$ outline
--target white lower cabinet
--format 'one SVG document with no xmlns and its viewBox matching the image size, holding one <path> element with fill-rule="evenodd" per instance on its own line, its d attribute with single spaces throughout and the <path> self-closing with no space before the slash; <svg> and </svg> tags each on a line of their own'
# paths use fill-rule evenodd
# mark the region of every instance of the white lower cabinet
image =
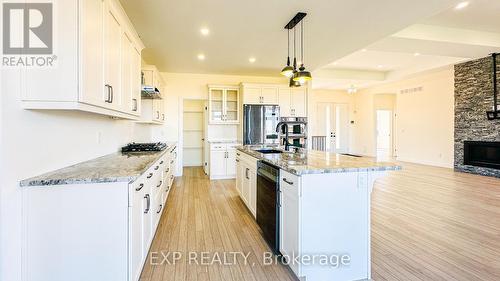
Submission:
<svg viewBox="0 0 500 281">
<path fill-rule="evenodd" d="M 284 171 L 280 169 L 280 201 L 281 205 L 280 220 L 280 251 L 283 256 L 289 260 L 293 260 L 293 257 L 300 255 L 300 203 L 299 199 L 300 193 L 300 178 Z M 290 262 L 289 265 L 293 272 L 298 276 L 302 276 L 300 265 L 296 263 Z"/>
<path fill-rule="evenodd" d="M 141 274 L 143 266 L 147 259 L 148 253 L 167 200 L 168 193 L 173 183 L 177 152 L 174 146 L 132 183 L 123 182 L 61 185 L 57 186 L 37 186 L 23 188 L 23 236 L 26 242 L 22 250 L 26 257 L 22 262 L 26 281 L 65 281 L 69 280 L 80 281 L 86 280 L 105 281 L 138 281 Z"/>
<path fill-rule="evenodd" d="M 250 211 L 255 218 L 256 216 L 256 208 L 257 204 L 256 200 L 257 194 L 257 180 L 256 175 L 257 163 L 257 159 L 254 158 L 237 150 L 236 155 L 236 164 L 237 162 L 236 173 L 237 176 L 236 181 L 236 186 L 240 196 L 242 200 Z"/>
<path fill-rule="evenodd" d="M 235 147 L 239 144 L 227 143 L 214 143 L 210 145 L 210 167 L 209 171 L 210 175 L 210 179 L 226 179 L 235 178 L 237 173 L 236 168 L 236 151 Z"/>
</svg>

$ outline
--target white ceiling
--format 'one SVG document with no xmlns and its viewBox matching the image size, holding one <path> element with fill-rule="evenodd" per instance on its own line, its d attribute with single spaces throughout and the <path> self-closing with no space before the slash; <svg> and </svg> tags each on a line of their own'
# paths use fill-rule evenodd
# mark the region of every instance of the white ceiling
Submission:
<svg viewBox="0 0 500 281">
<path fill-rule="evenodd" d="M 423 21 L 421 23 L 432 25 L 465 29 L 469 29 L 481 31 L 486 31 L 500 33 L 500 1 L 496 0 L 469 0 L 470 5 L 463 9 L 458 11 L 451 9 Z"/>
<path fill-rule="evenodd" d="M 313 88 L 346 89 L 353 85 L 358 88 L 365 88 L 373 85 L 401 79 L 409 75 L 434 69 L 479 57 L 483 57 L 493 52 L 500 52 L 500 0 L 475 0 L 469 2 L 469 6 L 461 10 L 457 10 L 452 7 L 436 15 L 418 22 L 391 35 L 324 66 L 313 73 L 314 78 L 313 83 Z"/>
<path fill-rule="evenodd" d="M 457 0 L 380 0 L 376 1 L 356 0 L 318 0 L 314 1 L 284 0 L 260 0 L 246 1 L 224 0 L 185 0 L 181 1 L 167 0 L 120 0 L 136 28 L 146 47 L 143 53 L 146 62 L 157 65 L 161 71 L 175 72 L 237 74 L 254 75 L 276 75 L 285 62 L 287 34 L 283 27 L 298 11 L 308 12 L 305 19 L 306 39 L 306 66 L 313 70 L 344 57 L 358 50 L 426 18 L 436 14 L 453 6 Z M 209 27 L 210 35 L 206 37 L 201 36 L 200 31 L 201 27 Z M 197 59 L 198 53 L 203 53 L 206 58 L 203 62 Z M 256 62 L 252 64 L 248 61 L 249 57 L 256 57 Z"/>
</svg>

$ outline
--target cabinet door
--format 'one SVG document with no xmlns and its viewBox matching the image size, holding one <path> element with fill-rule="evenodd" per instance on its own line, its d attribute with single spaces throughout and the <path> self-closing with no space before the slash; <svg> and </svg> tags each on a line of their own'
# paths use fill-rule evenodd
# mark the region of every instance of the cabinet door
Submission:
<svg viewBox="0 0 500 281">
<path fill-rule="evenodd" d="M 226 151 L 211 151 L 210 168 L 210 173 L 211 177 L 222 176 L 226 175 Z"/>
<path fill-rule="evenodd" d="M 152 103 L 153 105 L 153 117 L 152 115 L 153 121 L 155 121 L 160 122 L 162 117 L 161 113 L 162 109 L 161 108 L 161 104 L 162 100 L 160 99 L 154 99 Z"/>
<path fill-rule="evenodd" d="M 238 111 L 239 107 L 239 90 L 235 89 L 227 89 L 225 90 L 224 109 L 224 121 L 227 123 L 237 123 L 239 120 L 239 115 Z"/>
<path fill-rule="evenodd" d="M 149 86 L 154 86 L 153 71 L 151 70 L 142 70 L 142 84 Z"/>
<path fill-rule="evenodd" d="M 280 117 L 288 117 L 292 116 L 290 111 L 291 105 L 290 94 L 291 96 L 291 90 L 288 88 L 282 88 L 280 89 L 279 90 L 279 99 L 280 113 Z"/>
<path fill-rule="evenodd" d="M 255 217 L 256 216 L 257 198 L 256 199 L 257 193 L 257 185 L 256 170 L 252 168 L 249 169 L 248 182 L 248 187 L 249 191 L 248 200 L 248 207 L 254 216 Z"/>
<path fill-rule="evenodd" d="M 117 10 L 112 1 L 107 1 L 107 8 L 105 14 L 104 55 L 105 65 L 105 84 L 105 88 L 109 89 L 111 96 L 108 100 L 109 107 L 115 109 L 120 109 L 122 105 L 121 94 L 121 46 L 122 40 L 121 36 L 122 32 L 122 28 L 120 24 Z"/>
<path fill-rule="evenodd" d="M 263 102 L 265 104 L 278 104 L 278 88 L 274 87 L 270 87 L 266 88 L 262 88 L 262 92 Z"/>
<path fill-rule="evenodd" d="M 228 176 L 232 176 L 236 175 L 236 150 L 234 149 L 229 149 L 227 150 L 226 167 L 226 175 Z"/>
<path fill-rule="evenodd" d="M 140 115 L 141 113 L 141 52 L 134 47 L 132 50 L 132 61 L 131 76 L 132 86 L 131 84 L 132 90 L 132 110 L 133 114 Z"/>
<path fill-rule="evenodd" d="M 224 109 L 223 111 L 224 103 L 224 89 L 218 88 L 213 88 L 209 89 L 209 114 L 210 122 L 213 123 L 220 123 L 224 121 Z"/>
<path fill-rule="evenodd" d="M 144 196 L 142 197 L 143 203 L 143 222 L 142 233 L 143 241 L 142 246 L 143 244 L 142 253 L 145 258 L 148 253 L 150 244 L 152 240 L 152 234 L 153 236 L 152 228 L 153 198 L 152 198 L 150 182 L 147 182 L 145 188 Z"/>
<path fill-rule="evenodd" d="M 299 255 L 299 205 L 298 196 L 294 190 L 293 186 L 286 183 L 282 179 L 280 183 L 281 191 L 281 207 L 280 242 L 280 250 L 283 255 L 286 255 L 291 257 L 295 255 Z M 294 263 L 290 263 L 290 267 L 298 277 L 299 275 L 299 265 Z"/>
<path fill-rule="evenodd" d="M 145 206 L 144 193 L 145 182 L 139 179 L 130 186 L 131 201 L 130 212 L 130 218 L 129 231 L 130 235 L 129 240 L 130 271 L 131 271 L 132 280 L 138 280 L 140 276 L 144 258 L 143 251 L 144 246 L 143 245 L 144 241 L 143 234 L 143 223 Z"/>
<path fill-rule="evenodd" d="M 306 88 L 300 88 L 298 89 L 292 89 L 291 92 L 291 103 L 292 113 L 294 117 L 307 117 L 307 107 L 306 92 L 307 92 Z"/>
<path fill-rule="evenodd" d="M 245 164 L 243 165 L 242 190 L 242 196 L 241 196 L 246 205 L 249 206 L 250 188 L 250 168 Z"/>
<path fill-rule="evenodd" d="M 241 164 L 241 160 L 238 158 L 234 161 L 236 161 L 236 188 L 241 198 L 242 194 L 242 178 L 244 175 L 243 168 Z"/>
<path fill-rule="evenodd" d="M 81 77 L 81 89 L 79 97 L 79 101 L 89 104 L 104 107 L 109 105 L 104 101 L 108 99 L 107 94 L 107 90 L 104 85 L 104 73 L 103 69 L 104 61 L 104 56 L 103 52 L 104 44 L 104 23 L 103 18 L 105 7 L 103 0 L 88 0 L 82 2 L 82 14 L 81 18 L 82 32 L 82 42 Z"/>
<path fill-rule="evenodd" d="M 261 88 L 253 87 L 245 87 L 243 91 L 244 91 L 244 104 L 259 104 L 263 103 L 262 94 L 262 90 Z"/>
<path fill-rule="evenodd" d="M 132 52 L 134 48 L 132 41 L 126 32 L 123 32 L 122 35 L 121 44 L 122 48 L 120 64 L 121 66 L 121 97 L 123 101 L 121 110 L 127 113 L 132 113 L 135 106 L 134 102 L 132 100 L 132 83 L 134 82 L 132 78 Z"/>
</svg>

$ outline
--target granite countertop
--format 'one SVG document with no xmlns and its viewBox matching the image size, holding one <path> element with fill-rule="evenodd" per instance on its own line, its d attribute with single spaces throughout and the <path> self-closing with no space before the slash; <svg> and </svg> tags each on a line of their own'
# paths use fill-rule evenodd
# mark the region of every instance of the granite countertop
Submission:
<svg viewBox="0 0 500 281">
<path fill-rule="evenodd" d="M 287 152 L 279 154 L 264 154 L 256 151 L 256 149 L 261 149 L 263 146 L 238 146 L 237 150 L 269 163 L 298 176 L 306 174 L 340 173 L 347 172 L 374 171 L 400 170 L 401 166 L 396 163 L 379 161 L 375 158 L 369 157 L 359 157 L 327 152 L 301 149 L 298 153 Z M 277 149 L 276 147 L 268 147 L 270 148 Z"/>
<path fill-rule="evenodd" d="M 166 149 L 156 152 L 142 152 L 124 153 L 118 152 L 80 163 L 54 171 L 50 172 L 31 178 L 20 181 L 20 187 L 33 186 L 43 186 L 73 184 L 106 183 L 115 182 L 125 182 L 129 183 L 134 181 L 166 153 L 172 150 L 177 145 L 174 143 L 167 143 Z"/>
</svg>

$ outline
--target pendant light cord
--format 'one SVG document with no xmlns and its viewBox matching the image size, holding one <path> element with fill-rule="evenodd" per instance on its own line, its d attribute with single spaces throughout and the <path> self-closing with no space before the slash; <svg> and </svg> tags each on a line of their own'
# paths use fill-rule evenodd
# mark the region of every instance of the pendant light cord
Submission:
<svg viewBox="0 0 500 281">
<path fill-rule="evenodd" d="M 303 20 L 301 23 L 301 65 L 304 65 L 304 42 L 303 25 Z"/>
<path fill-rule="evenodd" d="M 296 68 L 296 30 L 294 26 L 294 29 L 293 43 L 294 53 L 294 61 L 293 65 L 295 71 Z"/>
<path fill-rule="evenodd" d="M 287 56 L 290 57 L 290 42 L 289 44 L 290 36 L 290 32 L 288 28 L 287 39 Z"/>
</svg>

